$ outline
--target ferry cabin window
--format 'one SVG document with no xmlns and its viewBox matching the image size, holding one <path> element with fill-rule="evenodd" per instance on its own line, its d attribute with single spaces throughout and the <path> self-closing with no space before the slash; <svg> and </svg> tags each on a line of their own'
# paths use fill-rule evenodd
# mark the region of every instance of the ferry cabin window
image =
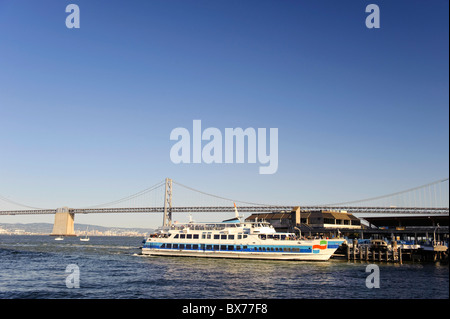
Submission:
<svg viewBox="0 0 450 319">
<path fill-rule="evenodd" d="M 194 234 L 193 237 L 193 239 L 199 239 L 199 235 L 198 234 Z"/>
<path fill-rule="evenodd" d="M 192 234 L 187 234 L 186 237 L 188 239 L 192 239 Z"/>
<path fill-rule="evenodd" d="M 184 249 L 185 247 L 185 245 L 184 244 L 180 244 L 179 247 L 180 249 Z"/>
<path fill-rule="evenodd" d="M 220 235 L 216 235 L 218 234 L 214 235 L 214 239 L 219 239 L 220 237 Z"/>
<path fill-rule="evenodd" d="M 234 240 L 234 235 L 228 235 L 228 239 L 230 240 Z"/>
<path fill-rule="evenodd" d="M 174 238 L 176 239 L 179 238 L 179 234 L 176 234 Z"/>
<path fill-rule="evenodd" d="M 236 250 L 241 250 L 241 246 L 237 245 L 236 248 Z"/>
<path fill-rule="evenodd" d="M 227 250 L 227 246 L 225 245 L 221 245 L 220 248 L 220 250 Z"/>
<path fill-rule="evenodd" d="M 186 249 L 191 249 L 191 244 L 186 244 Z"/>
<path fill-rule="evenodd" d="M 178 249 L 178 244 L 173 244 L 173 248 L 176 249 Z"/>
<path fill-rule="evenodd" d="M 185 239 L 185 236 L 187 235 L 183 234 L 180 234 L 180 239 Z"/>
<path fill-rule="evenodd" d="M 227 239 L 227 235 L 221 235 L 221 240 L 226 240 Z"/>
<path fill-rule="evenodd" d="M 240 234 L 238 234 L 238 239 L 242 239 L 242 235 Z"/>
<path fill-rule="evenodd" d="M 214 246 L 214 250 L 219 250 L 219 245 L 214 245 L 213 248 Z"/>
<path fill-rule="evenodd" d="M 212 245 L 206 245 L 206 249 L 208 250 L 212 250 Z"/>
<path fill-rule="evenodd" d="M 193 247 L 193 249 L 197 250 L 199 247 L 199 245 L 198 244 L 194 244 Z"/>
<path fill-rule="evenodd" d="M 170 248 L 168 249 L 172 248 L 172 244 L 166 244 L 166 248 Z"/>
<path fill-rule="evenodd" d="M 234 246 L 233 245 L 229 245 L 228 248 L 228 250 L 234 250 Z"/>
</svg>

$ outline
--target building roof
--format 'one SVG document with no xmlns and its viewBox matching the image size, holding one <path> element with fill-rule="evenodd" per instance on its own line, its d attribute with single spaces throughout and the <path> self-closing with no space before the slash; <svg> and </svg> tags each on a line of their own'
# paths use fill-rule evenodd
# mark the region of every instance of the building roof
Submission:
<svg viewBox="0 0 450 319">
<path fill-rule="evenodd" d="M 380 227 L 387 227 L 410 226 L 437 226 L 438 223 L 441 226 L 449 226 L 449 216 L 410 216 L 392 217 L 389 216 L 385 217 L 365 217 L 363 218 L 373 225 Z"/>
<path fill-rule="evenodd" d="M 349 213 L 344 212 L 328 211 L 316 210 L 318 211 L 313 211 L 301 212 L 301 218 L 309 218 L 310 216 L 317 217 L 321 217 L 330 219 L 347 220 L 358 220 L 358 218 Z M 252 221 L 258 218 L 258 220 L 274 220 L 291 219 L 294 212 L 276 212 L 272 213 L 255 213 L 245 219 L 248 221 Z"/>
<path fill-rule="evenodd" d="M 256 219 L 256 218 L 259 220 L 284 219 L 290 219 L 293 217 L 292 216 L 291 212 L 277 213 L 259 213 L 253 214 L 245 219 L 248 221 L 252 221 Z"/>
</svg>

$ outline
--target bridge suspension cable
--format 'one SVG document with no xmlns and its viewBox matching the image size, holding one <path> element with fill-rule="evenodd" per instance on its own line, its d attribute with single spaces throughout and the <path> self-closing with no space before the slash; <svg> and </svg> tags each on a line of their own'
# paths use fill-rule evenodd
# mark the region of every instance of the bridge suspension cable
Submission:
<svg viewBox="0 0 450 319">
<path fill-rule="evenodd" d="M 18 203 L 7 198 L 1 195 L 0 196 L 0 200 L 7 203 L 11 205 L 17 206 L 21 208 L 30 209 L 34 209 L 39 210 L 43 208 L 34 207 Z"/>
<path fill-rule="evenodd" d="M 212 197 L 218 199 L 236 203 L 240 204 L 256 206 L 280 206 L 278 205 L 268 204 L 258 203 L 243 201 L 241 200 L 228 198 L 212 194 L 184 185 L 173 180 L 172 179 L 172 183 L 194 192 L 204 195 Z"/>
<path fill-rule="evenodd" d="M 305 205 L 301 203 L 289 203 L 289 205 L 265 204 L 239 200 L 216 195 L 173 181 L 175 185 L 189 192 L 176 192 L 171 205 L 173 211 L 180 211 L 184 210 L 191 211 L 218 211 L 225 208 L 225 210 L 232 208 L 233 202 L 240 206 L 243 210 L 256 208 L 277 210 L 289 207 L 299 206 L 308 209 L 340 209 L 349 210 L 360 209 L 371 212 L 374 208 L 378 211 L 395 209 L 400 212 L 409 211 L 420 211 L 432 213 L 448 213 L 449 194 L 448 185 L 449 178 L 445 178 L 424 185 L 393 193 L 359 200 L 343 202 L 333 204 Z M 117 200 L 88 207 L 74 208 L 80 211 L 92 209 L 93 212 L 107 211 L 109 209 L 119 212 L 123 209 L 125 211 L 161 211 L 165 196 L 164 187 L 167 182 L 163 180 L 141 191 Z M 0 206 L 0 214 L 13 214 L 21 212 L 25 214 L 43 213 L 54 213 L 56 209 L 44 209 L 18 203 L 0 195 L 0 204 L 5 203 L 8 207 Z"/>
<path fill-rule="evenodd" d="M 326 206 L 345 206 L 359 204 L 365 204 L 362 206 L 373 206 L 375 205 L 366 205 L 370 202 L 379 204 L 375 206 L 393 206 L 414 207 L 448 207 L 449 201 L 448 194 L 449 196 L 448 185 L 449 178 L 445 178 L 427 184 L 394 193 L 359 200 L 344 202 L 323 205 Z"/>
<path fill-rule="evenodd" d="M 125 197 L 117 200 L 97 205 L 86 207 L 83 208 L 100 208 L 109 207 L 122 203 L 126 202 L 130 202 L 132 200 L 145 195 L 151 192 L 160 188 L 165 185 L 165 181 L 164 180 L 154 184 L 154 185 L 134 194 Z"/>
</svg>

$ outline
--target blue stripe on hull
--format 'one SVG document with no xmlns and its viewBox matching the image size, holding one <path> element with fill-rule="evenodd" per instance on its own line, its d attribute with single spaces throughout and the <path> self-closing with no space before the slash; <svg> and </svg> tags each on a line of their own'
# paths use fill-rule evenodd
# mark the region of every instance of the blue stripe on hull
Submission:
<svg viewBox="0 0 450 319">
<path fill-rule="evenodd" d="M 300 246 L 296 245 L 295 246 L 277 245 L 233 245 L 193 244 L 179 244 L 181 243 L 170 244 L 170 248 L 167 248 L 168 244 L 151 242 L 151 243 L 148 242 L 144 244 L 143 248 L 153 249 L 172 250 L 201 251 L 224 251 L 222 252 L 231 251 L 253 252 L 268 253 L 277 253 L 275 252 L 284 253 L 320 253 L 321 249 L 315 249 L 313 250 L 311 245 Z M 328 242 L 327 249 L 337 249 L 342 242 Z"/>
</svg>

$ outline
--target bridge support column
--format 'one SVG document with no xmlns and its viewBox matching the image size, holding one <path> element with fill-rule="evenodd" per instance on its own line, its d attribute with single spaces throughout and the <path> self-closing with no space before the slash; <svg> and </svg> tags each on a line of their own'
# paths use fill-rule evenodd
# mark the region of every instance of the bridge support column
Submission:
<svg viewBox="0 0 450 319">
<path fill-rule="evenodd" d="M 172 223 L 172 179 L 166 178 L 165 187 L 164 207 L 164 211 L 163 226 L 167 227 L 171 225 Z"/>
<path fill-rule="evenodd" d="M 77 236 L 75 235 L 74 226 L 74 213 L 70 213 L 69 208 L 67 207 L 61 207 L 63 208 L 58 208 L 55 214 L 55 220 L 52 233 L 49 235 L 54 236 Z"/>
</svg>

